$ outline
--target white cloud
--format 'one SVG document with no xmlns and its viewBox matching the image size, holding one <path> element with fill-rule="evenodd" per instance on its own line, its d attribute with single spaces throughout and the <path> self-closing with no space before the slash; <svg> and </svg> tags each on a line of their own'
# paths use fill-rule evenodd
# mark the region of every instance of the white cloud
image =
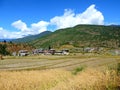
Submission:
<svg viewBox="0 0 120 90">
<path fill-rule="evenodd" d="M 26 31 L 28 29 L 26 23 L 25 23 L 20 20 L 14 22 L 13 21 L 12 26 L 22 31 Z"/>
<path fill-rule="evenodd" d="M 11 32 L 7 30 L 3 29 L 5 28 L 0 27 L 0 33 L 3 33 L 1 34 L 0 35 L 0 39 L 9 39 L 7 38 L 11 39 L 16 38 L 20 38 L 25 34 L 19 31 L 20 32 Z"/>
<path fill-rule="evenodd" d="M 29 27 L 27 27 L 26 23 L 20 20 L 17 21 L 13 22 L 11 25 L 16 28 L 20 30 L 19 35 L 20 33 L 21 37 L 26 36 L 30 34 L 32 35 L 41 33 L 42 32 L 47 30 L 47 25 L 48 27 L 49 23 L 45 21 L 40 21 L 37 23 L 30 24 L 32 25 Z"/>
<path fill-rule="evenodd" d="M 67 10 L 65 9 L 64 15 L 60 16 L 56 16 L 50 20 L 50 21 L 52 25 L 56 25 L 57 27 L 57 29 L 69 27 L 72 27 L 78 24 L 94 24 L 99 25 L 104 24 L 104 17 L 101 12 L 96 9 L 94 4 L 89 7 L 82 13 L 75 14 L 72 10 Z"/>
<path fill-rule="evenodd" d="M 21 36 L 20 32 L 11 32 L 2 28 L 1 26 L 0 28 L 0 33 L 3 33 L 1 34 L 0 35 L 0 39 L 6 39 L 10 38 L 10 39 L 18 37 L 19 39 Z"/>
<path fill-rule="evenodd" d="M 41 21 L 40 22 L 31 24 L 31 31 L 32 31 L 36 34 L 41 33 L 39 32 L 43 32 L 47 30 L 47 26 L 49 25 L 49 22 Z M 37 32 L 36 33 L 36 31 L 37 31 Z"/>
<path fill-rule="evenodd" d="M 58 29 L 69 27 L 72 27 L 79 24 L 93 24 L 100 25 L 104 24 L 104 17 L 101 12 L 96 9 L 94 4 L 90 6 L 82 13 L 75 13 L 73 10 L 69 9 L 70 10 L 66 9 L 65 8 L 64 14 L 60 16 L 56 16 L 49 20 L 51 21 L 48 22 L 44 21 L 40 21 L 36 23 L 32 23 L 29 28 L 26 23 L 21 20 L 16 21 L 11 24 L 14 27 L 20 31 L 16 31 L 15 33 L 15 31 L 11 32 L 2 28 L 1 26 L 0 29 L 0 33 L 3 33 L 1 34 L 0 34 L 0 38 L 20 38 L 27 35 L 32 34 L 30 35 L 38 34 L 42 32 L 47 30 L 48 28 L 48 26 L 55 30 Z M 55 28 L 52 28 L 53 27 Z"/>
<path fill-rule="evenodd" d="M 0 34 L 1 32 L 0 37 L 1 39 L 7 37 L 7 31 L 5 30 L 1 27 L 0 28 Z"/>
<path fill-rule="evenodd" d="M 47 25 L 48 27 L 49 23 L 50 22 L 40 21 L 37 23 L 30 24 L 32 25 L 29 27 L 27 27 L 26 23 L 21 20 L 19 20 L 14 22 L 11 24 L 11 25 L 17 29 L 20 31 L 18 31 L 14 32 L 16 31 L 11 32 L 7 30 L 3 29 L 5 28 L 0 27 L 0 33 L 3 33 L 1 34 L 0 35 L 0 39 L 4 39 L 5 38 L 6 39 L 11 38 L 9 39 L 17 38 L 21 38 L 28 35 L 33 35 L 38 34 L 47 30 Z"/>
</svg>

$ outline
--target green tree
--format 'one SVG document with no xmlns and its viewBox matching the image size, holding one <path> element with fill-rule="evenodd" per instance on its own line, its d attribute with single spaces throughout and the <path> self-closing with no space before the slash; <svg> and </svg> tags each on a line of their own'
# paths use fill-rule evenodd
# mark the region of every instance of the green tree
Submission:
<svg viewBox="0 0 120 90">
<path fill-rule="evenodd" d="M 8 55 L 10 53 L 6 50 L 7 46 L 6 44 L 5 44 L 0 44 L 0 54 L 4 55 Z"/>
</svg>

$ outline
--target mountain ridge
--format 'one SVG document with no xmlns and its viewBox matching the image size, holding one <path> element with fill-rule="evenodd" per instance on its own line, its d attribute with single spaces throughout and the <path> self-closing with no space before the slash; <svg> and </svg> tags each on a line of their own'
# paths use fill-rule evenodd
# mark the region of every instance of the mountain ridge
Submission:
<svg viewBox="0 0 120 90">
<path fill-rule="evenodd" d="M 54 48 L 59 48 L 63 45 L 71 45 L 75 47 L 84 47 L 82 46 L 89 47 L 103 47 L 114 48 L 118 48 L 120 45 L 120 27 L 118 26 L 113 26 L 97 25 L 76 25 L 78 26 L 62 29 L 56 30 L 56 31 L 49 35 L 44 36 L 40 38 L 33 40 L 35 41 L 30 42 L 30 44 L 35 46 L 37 48 L 41 48 L 39 47 L 45 48 L 49 46 L 53 47 Z"/>
<path fill-rule="evenodd" d="M 25 37 L 12 40 L 12 42 L 19 43 L 27 43 L 41 37 L 49 34 L 53 32 L 50 31 L 45 31 L 39 34 L 26 36 Z"/>
</svg>

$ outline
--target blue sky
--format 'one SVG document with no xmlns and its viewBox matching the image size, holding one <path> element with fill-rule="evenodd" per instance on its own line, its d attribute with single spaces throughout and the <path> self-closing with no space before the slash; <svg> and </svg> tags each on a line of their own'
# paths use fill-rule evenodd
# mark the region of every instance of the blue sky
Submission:
<svg viewBox="0 0 120 90">
<path fill-rule="evenodd" d="M 78 24 L 90 24 L 103 25 L 116 24 L 120 24 L 120 14 L 119 10 L 120 6 L 120 0 L 0 0 L 0 39 L 11 38 L 20 38 L 24 36 L 26 36 L 30 34 L 38 34 L 44 31 L 49 30 L 54 31 L 58 29 L 70 27 L 72 27 Z"/>
</svg>

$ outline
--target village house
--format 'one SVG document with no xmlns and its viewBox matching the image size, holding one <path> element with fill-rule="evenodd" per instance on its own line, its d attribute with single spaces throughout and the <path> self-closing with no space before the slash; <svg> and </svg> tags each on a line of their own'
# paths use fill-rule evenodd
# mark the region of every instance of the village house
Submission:
<svg viewBox="0 0 120 90">
<path fill-rule="evenodd" d="M 57 51 L 54 49 L 46 50 L 48 49 L 43 50 L 45 49 L 34 49 L 34 51 L 33 49 L 31 53 L 29 52 L 27 51 L 29 50 L 19 50 L 18 52 L 18 56 L 26 56 L 31 54 L 32 55 L 37 55 L 41 54 L 48 55 L 69 55 L 69 50 L 65 49 L 61 50 L 62 51 Z M 12 52 L 14 53 L 11 55 L 16 56 L 16 52 Z"/>
<path fill-rule="evenodd" d="M 32 51 L 33 56 L 34 55 L 39 54 L 43 54 L 44 52 L 44 50 L 42 49 L 36 49 Z"/>
<path fill-rule="evenodd" d="M 25 56 L 29 55 L 29 54 L 28 50 L 21 50 L 18 52 L 18 56 Z"/>
<path fill-rule="evenodd" d="M 68 49 L 64 49 L 63 51 L 62 49 L 62 54 L 65 55 L 69 55 L 69 50 Z"/>
</svg>

